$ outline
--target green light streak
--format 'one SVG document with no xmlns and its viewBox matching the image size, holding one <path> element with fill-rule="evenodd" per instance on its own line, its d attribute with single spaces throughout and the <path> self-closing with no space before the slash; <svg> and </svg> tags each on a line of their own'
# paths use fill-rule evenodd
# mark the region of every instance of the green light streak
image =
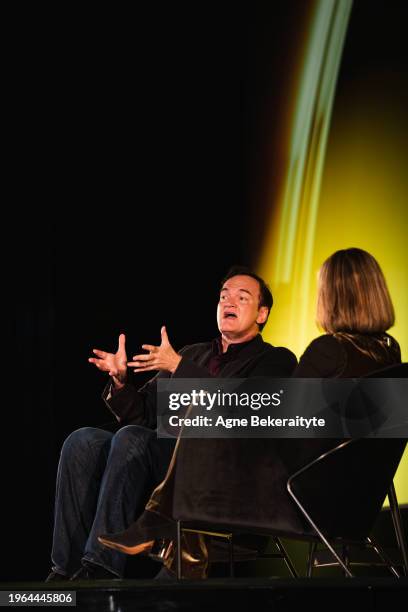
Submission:
<svg viewBox="0 0 408 612">
<path fill-rule="evenodd" d="M 282 208 L 282 216 L 274 282 L 289 283 L 293 276 L 297 238 L 302 205 L 308 205 L 308 220 L 303 243 L 306 247 L 302 259 L 304 266 L 303 281 L 308 286 L 321 179 L 332 108 L 340 61 L 353 0 L 319 0 L 316 5 L 315 15 L 306 52 L 293 126 L 290 148 L 290 157 Z"/>
</svg>

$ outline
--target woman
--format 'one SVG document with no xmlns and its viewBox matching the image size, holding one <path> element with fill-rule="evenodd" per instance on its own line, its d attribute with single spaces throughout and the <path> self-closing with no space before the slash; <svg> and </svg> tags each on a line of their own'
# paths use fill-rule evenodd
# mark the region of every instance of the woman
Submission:
<svg viewBox="0 0 408 612">
<path fill-rule="evenodd" d="M 365 375 L 377 369 L 401 362 L 400 348 L 396 340 L 385 332 L 395 323 L 394 310 L 383 273 L 375 258 L 365 251 L 357 248 L 351 248 L 336 252 L 325 261 L 320 271 L 319 278 L 317 310 L 317 325 L 327 333 L 312 341 L 301 358 L 293 375 L 297 377 L 357 377 Z"/>
<path fill-rule="evenodd" d="M 386 332 L 395 322 L 394 309 L 383 272 L 375 258 L 367 252 L 358 248 L 348 248 L 334 253 L 324 262 L 319 272 L 316 323 L 325 333 L 312 341 L 302 355 L 292 377 L 305 378 L 352 378 L 365 376 L 389 366 L 401 363 L 401 354 L 398 342 Z M 290 442 L 286 447 L 281 449 L 285 456 L 285 463 L 289 473 L 293 473 L 316 457 L 337 445 L 341 440 L 324 438 L 312 440 L 299 438 Z"/>
<path fill-rule="evenodd" d="M 288 499 L 286 490 L 282 485 L 289 475 L 310 459 L 335 446 L 336 441 L 324 439 L 271 439 L 257 441 L 249 439 L 248 450 L 254 441 L 266 450 L 260 455 L 264 463 L 257 466 L 257 475 L 250 474 L 237 498 L 232 499 L 225 480 L 214 487 L 214 477 L 221 462 L 225 461 L 225 440 L 208 440 L 211 450 L 205 472 L 199 463 L 196 472 L 192 467 L 196 462 L 192 461 L 192 441 L 180 440 L 165 480 L 154 492 L 141 518 L 123 533 L 99 537 L 102 544 L 129 554 L 151 551 L 159 536 L 170 539 L 174 538 L 174 498 L 187 515 L 191 512 L 194 518 L 209 522 L 222 522 L 223 512 L 218 512 L 219 508 L 227 509 L 226 523 L 234 525 L 264 525 L 282 523 L 280 527 L 299 524 L 299 518 Z M 373 256 L 361 249 L 351 248 L 336 252 L 324 262 L 320 272 L 318 292 L 317 323 L 326 333 L 312 341 L 301 358 L 294 373 L 295 377 L 361 377 L 386 366 L 401 362 L 399 344 L 386 332 L 394 323 L 394 310 L 382 271 Z M 185 538 L 183 573 L 195 577 L 205 577 L 207 566 L 206 546 L 203 537 Z M 174 570 L 174 547 L 171 542 L 158 553 L 164 560 L 167 567 Z M 231 478 L 242 469 L 242 455 L 231 460 Z M 253 507 L 248 506 L 247 487 L 254 486 L 253 481 L 257 486 Z"/>
</svg>

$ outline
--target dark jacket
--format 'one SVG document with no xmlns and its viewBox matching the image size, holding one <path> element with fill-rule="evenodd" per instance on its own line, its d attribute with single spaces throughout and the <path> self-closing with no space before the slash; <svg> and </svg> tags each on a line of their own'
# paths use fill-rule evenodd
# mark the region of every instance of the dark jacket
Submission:
<svg viewBox="0 0 408 612">
<path fill-rule="evenodd" d="M 395 339 L 387 334 L 372 335 L 354 334 L 340 334 L 325 334 L 314 339 L 308 346 L 301 357 L 292 377 L 300 378 L 352 378 L 363 377 L 391 365 L 401 363 L 400 347 Z M 341 439 L 299 439 L 289 440 L 281 447 L 288 474 L 293 473 L 308 462 L 340 443 Z"/>
<path fill-rule="evenodd" d="M 306 378 L 312 377 L 325 378 L 331 378 L 336 377 L 343 378 L 364 376 L 382 368 L 401 362 L 401 355 L 399 346 L 395 339 L 387 334 L 374 335 L 350 334 L 325 334 L 313 340 L 306 349 L 301 358 L 299 364 L 293 373 L 293 377 Z"/>
<path fill-rule="evenodd" d="M 174 374 L 162 371 L 145 384 L 139 391 L 131 384 L 126 384 L 121 390 L 110 396 L 110 384 L 106 387 L 103 393 L 103 398 L 111 411 L 115 414 L 121 425 L 135 424 L 154 429 L 156 428 L 156 419 L 157 379 L 170 377 L 177 378 L 211 378 L 211 374 L 205 366 L 213 353 L 213 341 L 186 346 L 179 352 L 182 356 L 182 360 Z M 297 364 L 295 354 L 283 347 L 275 347 L 263 341 L 262 337 L 259 333 L 254 339 L 249 342 L 230 360 L 220 369 L 219 378 L 248 377 L 290 377 Z"/>
</svg>

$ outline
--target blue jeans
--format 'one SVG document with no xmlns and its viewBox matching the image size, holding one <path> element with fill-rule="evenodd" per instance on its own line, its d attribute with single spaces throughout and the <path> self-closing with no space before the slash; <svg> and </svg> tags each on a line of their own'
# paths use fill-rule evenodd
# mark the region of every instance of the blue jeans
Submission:
<svg viewBox="0 0 408 612">
<path fill-rule="evenodd" d="M 89 561 L 103 567 L 119 577 L 123 576 L 126 559 L 125 555 L 103 546 L 97 540 L 98 535 L 123 531 L 140 515 L 152 490 L 164 479 L 175 444 L 173 439 L 158 439 L 155 431 L 134 425 L 122 427 L 116 434 L 101 429 L 86 427 L 75 431 L 68 436 L 63 445 L 58 468 L 56 486 L 55 513 L 52 554 L 53 570 L 71 576 L 81 565 L 82 561 Z"/>
</svg>

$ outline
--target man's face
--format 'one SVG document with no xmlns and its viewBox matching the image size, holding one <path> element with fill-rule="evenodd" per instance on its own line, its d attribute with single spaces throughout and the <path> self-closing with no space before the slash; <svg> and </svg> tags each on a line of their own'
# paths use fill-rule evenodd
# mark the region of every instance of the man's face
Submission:
<svg viewBox="0 0 408 612">
<path fill-rule="evenodd" d="M 232 338 L 242 338 L 254 336 L 258 333 L 259 329 L 257 323 L 261 323 L 265 322 L 269 310 L 264 306 L 259 308 L 260 291 L 258 281 L 250 276 L 244 275 L 237 275 L 227 280 L 222 287 L 220 294 L 220 298 L 217 309 L 217 317 L 218 327 L 221 333 Z"/>
</svg>

